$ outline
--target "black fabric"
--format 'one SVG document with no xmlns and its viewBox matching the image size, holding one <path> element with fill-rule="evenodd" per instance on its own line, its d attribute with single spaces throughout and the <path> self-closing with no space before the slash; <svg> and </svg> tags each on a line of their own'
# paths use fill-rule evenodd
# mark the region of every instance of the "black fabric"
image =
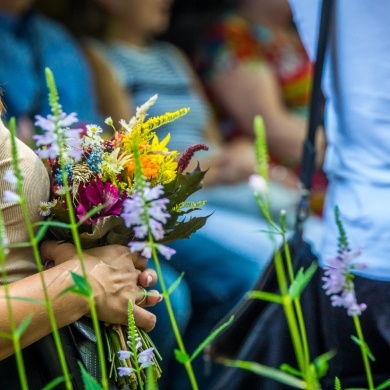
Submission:
<svg viewBox="0 0 390 390">
<path fill-rule="evenodd" d="M 228 314 L 219 324 L 225 323 L 233 313 L 235 317 L 234 322 L 215 338 L 208 347 L 207 353 L 214 362 L 220 357 L 248 361 L 252 361 L 272 367 L 278 368 L 283 363 L 287 363 L 294 367 L 297 366 L 293 349 L 291 339 L 282 305 L 255 299 L 250 299 L 242 302 Z M 324 351 L 320 333 L 319 313 L 320 273 L 318 269 L 314 276 L 302 294 L 301 303 L 306 325 L 311 357 L 317 356 Z M 225 368 L 218 380 L 211 386 L 211 390 L 221 390 L 225 389 L 236 390 L 242 389 L 251 390 L 284 390 L 290 387 L 241 369 L 231 368 Z M 306 269 L 317 259 L 309 244 L 305 242 L 300 243 L 297 250 L 296 240 L 292 239 L 289 243 L 290 250 L 294 260 L 294 270 L 296 271 L 302 267 Z M 267 268 L 253 290 L 259 290 L 271 292 L 278 292 L 278 286 L 273 260 Z"/>
<path fill-rule="evenodd" d="M 324 292 L 320 295 L 321 315 L 320 328 L 325 350 L 335 349 L 337 355 L 329 361 L 329 373 L 323 382 L 323 389 L 334 390 L 334 379 L 336 375 L 340 380 L 343 388 L 368 388 L 362 357 L 359 346 L 351 339 L 351 335 L 357 336 L 353 320 L 347 313 L 345 308 L 332 307 L 329 298 Z M 375 358 L 375 362 L 370 362 L 371 369 L 376 387 L 390 378 L 390 367 L 389 363 L 390 353 L 390 301 L 389 297 L 390 283 L 356 276 L 354 280 L 355 290 L 358 303 L 367 303 L 367 308 L 360 317 L 361 325 L 365 341 Z"/>
<path fill-rule="evenodd" d="M 85 386 L 81 374 L 79 363 L 80 361 L 89 373 L 100 383 L 101 379 L 100 365 L 97 351 L 96 338 L 91 321 L 88 317 L 83 317 L 78 321 L 70 325 L 59 330 L 60 335 L 65 357 L 71 377 L 73 390 L 84 390 Z M 63 376 L 63 373 L 58 356 L 56 347 L 52 333 L 23 349 L 23 359 L 29 387 L 29 390 L 41 390 L 45 386 L 55 379 Z M 6 389 L 13 390 L 17 390 L 21 389 L 15 356 L 14 355 L 6 359 L 0 361 L 0 390 Z M 114 379 L 109 379 L 109 390 L 118 390 Z M 54 388 L 57 390 L 64 390 L 67 388 L 63 382 Z"/>
<path fill-rule="evenodd" d="M 23 359 L 28 382 L 29 390 L 40 390 L 53 380 L 63 375 L 54 340 L 51 334 L 23 349 Z M 73 337 L 69 327 L 66 327 L 60 330 L 60 335 L 69 369 L 72 377 L 72 383 L 74 390 L 83 390 L 84 386 L 81 377 L 81 373 L 77 362 L 80 358 L 74 343 Z M 0 361 L 0 389 L 20 390 L 21 388 L 16 362 L 15 355 Z M 59 390 L 66 390 L 65 384 L 61 383 L 54 389 Z"/>
</svg>

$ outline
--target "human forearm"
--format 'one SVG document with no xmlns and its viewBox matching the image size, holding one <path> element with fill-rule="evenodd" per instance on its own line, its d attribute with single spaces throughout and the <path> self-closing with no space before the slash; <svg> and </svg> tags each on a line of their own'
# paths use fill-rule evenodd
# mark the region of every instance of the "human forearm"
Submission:
<svg viewBox="0 0 390 390">
<path fill-rule="evenodd" d="M 30 315 L 31 319 L 27 328 L 21 338 L 21 348 L 25 347 L 52 332 L 52 330 L 44 301 L 44 294 L 40 275 L 36 274 L 29 277 L 9 285 L 8 288 L 10 299 L 11 310 L 16 328 Z M 49 298 L 53 308 L 57 328 L 60 328 L 73 322 L 82 316 L 88 313 L 88 303 L 85 297 L 70 293 L 60 296 L 58 295 L 73 284 L 69 270 L 77 271 L 78 265 L 76 261 L 70 261 L 65 263 L 44 271 L 43 274 Z M 9 306 L 5 297 L 6 291 L 4 285 L 0 291 L 0 328 L 1 332 L 11 333 L 11 318 L 9 314 Z M 0 360 L 14 353 L 12 341 L 4 338 L 0 338 Z"/>
</svg>

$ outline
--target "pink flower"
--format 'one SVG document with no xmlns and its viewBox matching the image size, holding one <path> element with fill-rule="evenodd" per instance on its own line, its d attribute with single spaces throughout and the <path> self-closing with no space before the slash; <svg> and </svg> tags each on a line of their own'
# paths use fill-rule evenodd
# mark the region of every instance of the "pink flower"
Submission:
<svg viewBox="0 0 390 390">
<path fill-rule="evenodd" d="M 78 189 L 77 195 L 78 205 L 76 209 L 78 218 L 81 220 L 90 211 L 95 207 L 101 205 L 105 205 L 104 208 L 85 222 L 87 224 L 97 221 L 102 216 L 120 215 L 125 195 L 120 195 L 118 188 L 117 188 L 109 182 L 102 182 L 100 178 L 97 178 L 86 184 L 81 184 Z"/>
</svg>

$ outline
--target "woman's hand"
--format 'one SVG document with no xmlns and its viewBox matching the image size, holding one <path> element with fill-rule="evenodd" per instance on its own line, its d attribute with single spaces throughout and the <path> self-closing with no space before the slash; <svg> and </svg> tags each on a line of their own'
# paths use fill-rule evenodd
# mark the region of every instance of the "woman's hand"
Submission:
<svg viewBox="0 0 390 390">
<path fill-rule="evenodd" d="M 135 303 L 133 310 L 136 325 L 148 331 L 154 328 L 156 321 L 156 316 L 142 307 L 153 306 L 161 301 L 162 297 L 156 290 L 149 290 L 147 296 L 143 300 L 145 292 L 140 286 L 145 287 L 153 286 L 158 279 L 154 270 L 146 268 L 147 260 L 138 254 L 132 254 L 126 246 L 111 245 L 102 247 L 83 250 L 84 263 L 89 282 L 93 290 L 93 295 L 99 320 L 115 324 L 127 324 L 127 311 L 129 298 Z M 45 241 L 41 247 L 41 255 L 44 262 L 54 267 L 69 261 L 69 271 L 82 275 L 82 268 L 74 245 L 69 243 L 58 243 L 54 241 Z M 142 301 L 141 307 L 136 303 Z"/>
</svg>

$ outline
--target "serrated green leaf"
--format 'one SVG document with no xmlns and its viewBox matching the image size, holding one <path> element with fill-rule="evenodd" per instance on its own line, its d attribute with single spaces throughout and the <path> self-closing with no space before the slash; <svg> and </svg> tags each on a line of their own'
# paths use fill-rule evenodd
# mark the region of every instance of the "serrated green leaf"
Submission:
<svg viewBox="0 0 390 390">
<path fill-rule="evenodd" d="M 314 261 L 306 271 L 302 268 L 299 270 L 292 284 L 290 285 L 289 292 L 291 299 L 299 298 L 301 294 L 308 284 L 312 278 L 318 267 L 318 266 Z"/>
<path fill-rule="evenodd" d="M 185 174 L 179 173 L 173 181 L 169 183 L 164 185 L 164 192 L 166 196 L 170 202 L 170 208 L 174 206 L 182 203 L 188 199 L 188 197 L 197 191 L 202 188 L 201 184 L 207 171 L 202 171 L 199 165 L 191 172 Z"/>
<path fill-rule="evenodd" d="M 302 389 L 306 389 L 306 383 L 300 379 L 295 377 L 280 370 L 262 365 L 255 362 L 252 362 L 236 360 L 221 359 L 220 361 L 227 366 L 239 368 L 247 370 L 259 375 L 269 378 L 292 387 Z"/>
<path fill-rule="evenodd" d="M 178 362 L 183 364 L 187 363 L 190 359 L 189 355 L 185 353 L 184 353 L 178 349 L 175 349 L 174 351 L 175 357 Z"/>
<path fill-rule="evenodd" d="M 81 362 L 78 362 L 82 375 L 82 379 L 85 387 L 84 390 L 102 390 L 102 387 L 98 383 L 90 374 L 85 368 Z"/>
<path fill-rule="evenodd" d="M 177 224 L 171 231 L 167 231 L 163 239 L 159 241 L 159 243 L 168 244 L 173 242 L 179 239 L 190 238 L 191 235 L 204 226 L 209 216 L 210 215 L 202 217 L 192 217 L 187 221 L 182 221 Z"/>
<path fill-rule="evenodd" d="M 367 355 L 371 361 L 375 362 L 375 360 L 376 360 L 369 347 L 367 343 L 361 341 L 360 339 L 353 335 L 351 335 L 351 339 L 360 347 L 362 348 Z"/>
</svg>

